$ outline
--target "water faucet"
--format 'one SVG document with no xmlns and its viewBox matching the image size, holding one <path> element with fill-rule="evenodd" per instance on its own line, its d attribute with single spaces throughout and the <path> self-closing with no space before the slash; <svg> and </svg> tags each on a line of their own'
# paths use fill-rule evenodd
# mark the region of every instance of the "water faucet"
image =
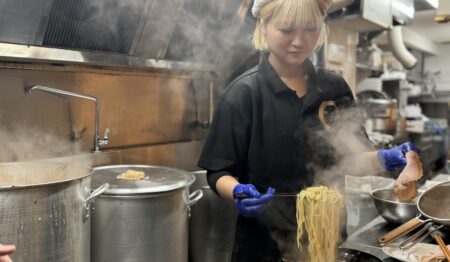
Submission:
<svg viewBox="0 0 450 262">
<path fill-rule="evenodd" d="M 34 91 L 38 91 L 61 95 L 68 96 L 76 97 L 93 101 L 95 102 L 95 124 L 94 145 L 93 152 L 100 152 L 100 146 L 107 145 L 109 142 L 109 137 L 110 129 L 106 128 L 103 138 L 100 138 L 99 131 L 99 105 L 98 100 L 96 97 L 63 90 L 44 86 L 35 85 L 25 87 L 26 92 L 30 93 Z"/>
</svg>

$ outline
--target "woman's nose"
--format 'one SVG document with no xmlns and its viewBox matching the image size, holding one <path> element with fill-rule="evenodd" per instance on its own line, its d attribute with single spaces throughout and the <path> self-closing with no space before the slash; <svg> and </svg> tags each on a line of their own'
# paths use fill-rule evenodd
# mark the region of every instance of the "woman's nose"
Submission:
<svg viewBox="0 0 450 262">
<path fill-rule="evenodd" d="M 298 46 L 300 47 L 304 44 L 304 40 L 302 34 L 296 34 L 292 40 L 291 44 L 294 46 Z"/>
</svg>

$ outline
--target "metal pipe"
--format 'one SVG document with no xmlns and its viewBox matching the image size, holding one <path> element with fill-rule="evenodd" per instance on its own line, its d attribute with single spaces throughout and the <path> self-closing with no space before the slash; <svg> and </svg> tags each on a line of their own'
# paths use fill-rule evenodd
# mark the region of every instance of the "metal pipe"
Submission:
<svg viewBox="0 0 450 262">
<path fill-rule="evenodd" d="M 402 30 L 403 26 L 392 26 L 388 31 L 388 40 L 393 54 L 401 63 L 405 68 L 410 69 L 416 66 L 417 62 L 417 58 L 407 49 L 403 40 Z"/>
<path fill-rule="evenodd" d="M 105 133 L 105 138 L 101 140 L 99 134 L 99 116 L 100 112 L 98 100 L 96 97 L 68 91 L 49 87 L 37 85 L 33 85 L 31 86 L 25 87 L 25 92 L 30 93 L 36 90 L 37 91 L 45 92 L 53 94 L 58 94 L 60 95 L 76 97 L 93 101 L 95 102 L 95 126 L 94 141 L 94 145 L 93 152 L 101 152 L 99 147 L 101 143 L 103 145 L 108 144 L 108 140 L 107 133 Z M 108 128 L 106 132 L 110 132 Z"/>
</svg>

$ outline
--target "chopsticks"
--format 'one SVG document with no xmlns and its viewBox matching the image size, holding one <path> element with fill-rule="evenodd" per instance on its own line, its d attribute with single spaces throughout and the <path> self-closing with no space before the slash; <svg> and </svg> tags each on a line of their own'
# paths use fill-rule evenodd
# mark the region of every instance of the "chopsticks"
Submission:
<svg viewBox="0 0 450 262">
<path fill-rule="evenodd" d="M 277 193 L 273 195 L 276 197 L 297 197 L 297 194 L 293 193 Z M 247 194 L 234 194 L 234 198 L 240 200 L 244 199 L 251 198 L 251 196 Z"/>
<path fill-rule="evenodd" d="M 424 226 L 413 235 L 407 239 L 402 243 L 399 246 L 400 249 L 406 249 L 410 248 L 427 237 L 427 236 L 432 233 L 429 231 L 427 230 L 432 226 L 433 226 L 433 222 L 427 222 Z M 426 233 L 427 231 L 429 232 L 427 233 Z"/>
<path fill-rule="evenodd" d="M 432 231 L 431 235 L 436 241 L 443 252 L 447 260 L 448 261 L 450 262 L 450 251 L 447 247 L 445 243 L 442 238 L 442 234 L 433 227 L 435 226 L 431 226 L 428 230 L 430 231 L 433 230 L 433 233 Z"/>
<path fill-rule="evenodd" d="M 412 247 L 416 244 L 420 242 L 430 235 L 433 236 L 434 233 L 439 234 L 439 232 L 435 232 L 438 230 L 444 227 L 443 225 L 436 227 L 433 226 L 433 222 L 429 222 L 425 224 L 425 226 L 412 236 L 410 237 L 402 243 L 400 244 L 399 248 L 402 249 L 408 249 Z"/>
</svg>

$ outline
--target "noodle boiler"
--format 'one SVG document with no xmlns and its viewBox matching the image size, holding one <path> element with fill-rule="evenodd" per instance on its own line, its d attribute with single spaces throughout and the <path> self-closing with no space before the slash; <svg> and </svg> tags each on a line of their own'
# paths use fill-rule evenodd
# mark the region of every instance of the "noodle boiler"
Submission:
<svg viewBox="0 0 450 262">
<path fill-rule="evenodd" d="M 61 261 L 89 261 L 90 249 L 91 205 L 94 199 L 108 189 L 109 185 L 103 184 L 99 185 L 98 189 L 91 193 L 91 178 L 90 169 L 84 166 L 75 164 L 67 164 L 43 161 L 35 162 L 20 162 L 0 164 L 0 243 L 12 243 L 16 245 L 18 251 L 11 255 L 14 262 L 30 261 L 30 257 L 36 262 Z"/>
</svg>

